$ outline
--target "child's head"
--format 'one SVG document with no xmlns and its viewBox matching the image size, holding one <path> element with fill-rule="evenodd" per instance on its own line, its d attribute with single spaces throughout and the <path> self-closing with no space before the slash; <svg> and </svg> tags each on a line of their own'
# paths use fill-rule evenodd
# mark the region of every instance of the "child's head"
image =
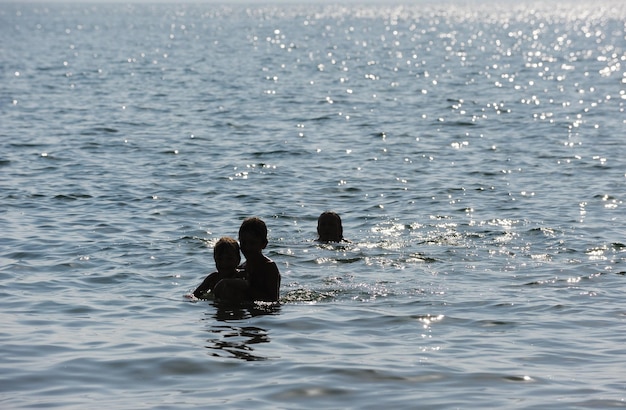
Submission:
<svg viewBox="0 0 626 410">
<path fill-rule="evenodd" d="M 343 239 L 343 231 L 342 222 L 340 216 L 336 213 L 332 211 L 326 211 L 321 214 L 318 219 L 317 231 L 319 236 L 318 240 L 322 241 L 326 241 L 339 242 Z"/>
<path fill-rule="evenodd" d="M 267 228 L 265 223 L 260 218 L 254 217 L 250 217 L 243 221 L 239 230 L 239 239 L 241 246 L 241 250 L 246 258 L 253 254 L 262 252 L 261 251 L 266 247 L 268 242 L 267 237 Z"/>
<path fill-rule="evenodd" d="M 214 245 L 214 258 L 218 272 L 224 271 L 235 270 L 241 261 L 240 250 L 239 244 L 235 239 L 228 237 L 223 237 Z"/>
</svg>

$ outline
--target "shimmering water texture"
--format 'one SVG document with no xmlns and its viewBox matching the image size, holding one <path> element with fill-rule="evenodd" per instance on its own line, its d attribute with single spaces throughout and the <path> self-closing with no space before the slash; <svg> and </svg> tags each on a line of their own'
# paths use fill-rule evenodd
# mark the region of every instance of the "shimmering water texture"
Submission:
<svg viewBox="0 0 626 410">
<path fill-rule="evenodd" d="M 625 207 L 626 7 L 623 2 L 526 2 L 377 5 L 223 6 L 203 5 L 0 3 L 0 303 L 1 313 L 0 409 L 33 408 L 288 408 L 444 408 L 626 408 Z M 267 252 L 282 273 L 281 306 L 226 307 L 186 297 L 214 267 L 212 247 L 221 236 L 235 236 L 242 219 L 255 214 L 270 227 Z M 316 243 L 316 217 L 330 208 L 343 217 L 345 244 Z"/>
</svg>

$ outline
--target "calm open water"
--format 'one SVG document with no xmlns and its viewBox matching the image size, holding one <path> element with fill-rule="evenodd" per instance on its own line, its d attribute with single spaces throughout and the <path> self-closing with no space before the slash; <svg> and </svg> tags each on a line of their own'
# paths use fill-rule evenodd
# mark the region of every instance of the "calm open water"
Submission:
<svg viewBox="0 0 626 410">
<path fill-rule="evenodd" d="M 601 1 L 588 2 L 423 3 L 405 6 L 351 5 L 250 6 L 2 3 L 0 10 L 0 408 L 289 408 L 626 408 L 626 112 L 626 4 Z M 214 267 L 211 248 L 220 236 L 235 236 L 243 217 L 261 216 L 271 229 L 267 254 L 277 262 L 283 278 L 280 306 L 228 309 L 185 298 Z M 315 243 L 316 216 L 329 208 L 341 213 L 348 243 L 339 247 Z"/>
</svg>

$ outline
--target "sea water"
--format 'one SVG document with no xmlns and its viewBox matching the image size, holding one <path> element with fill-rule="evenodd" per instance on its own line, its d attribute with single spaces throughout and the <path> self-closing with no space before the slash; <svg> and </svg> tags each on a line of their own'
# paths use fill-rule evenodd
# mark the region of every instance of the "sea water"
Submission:
<svg viewBox="0 0 626 410">
<path fill-rule="evenodd" d="M 602 0 L 591 2 L 420 2 L 408 4 L 184 4 L 0 3 L 0 346 L 0 408 L 361 408 L 587 408 L 626 407 L 626 204 L 626 5 Z M 214 267 L 212 247 L 221 236 L 236 236 L 243 217 L 260 216 L 269 226 L 268 254 L 283 274 L 279 306 L 222 307 L 186 297 Z M 316 219 L 325 209 L 337 211 L 343 219 L 345 244 L 316 243 Z"/>
</svg>

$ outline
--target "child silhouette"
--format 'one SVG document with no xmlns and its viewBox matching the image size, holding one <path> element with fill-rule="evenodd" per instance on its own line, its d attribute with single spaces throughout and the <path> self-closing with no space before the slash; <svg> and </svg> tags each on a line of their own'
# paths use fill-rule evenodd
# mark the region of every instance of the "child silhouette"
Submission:
<svg viewBox="0 0 626 410">
<path fill-rule="evenodd" d="M 279 300 L 279 292 L 281 277 L 276 264 L 262 253 L 268 244 L 266 224 L 260 219 L 256 217 L 247 218 L 243 221 L 239 230 L 239 239 L 241 250 L 246 260 L 240 267 L 245 273 L 248 280 L 249 288 L 249 297 L 254 301 L 263 301 L 274 302 Z"/>
<path fill-rule="evenodd" d="M 222 282 L 227 281 L 246 281 L 243 277 L 243 273 L 237 269 L 241 259 L 239 245 L 235 239 L 228 237 L 221 237 L 215 245 L 213 254 L 217 271 L 210 273 L 198 287 L 194 290 L 193 295 L 197 298 L 207 298 L 214 297 L 219 300 L 221 291 L 223 287 Z M 240 283 L 240 288 L 244 285 Z"/>
</svg>

